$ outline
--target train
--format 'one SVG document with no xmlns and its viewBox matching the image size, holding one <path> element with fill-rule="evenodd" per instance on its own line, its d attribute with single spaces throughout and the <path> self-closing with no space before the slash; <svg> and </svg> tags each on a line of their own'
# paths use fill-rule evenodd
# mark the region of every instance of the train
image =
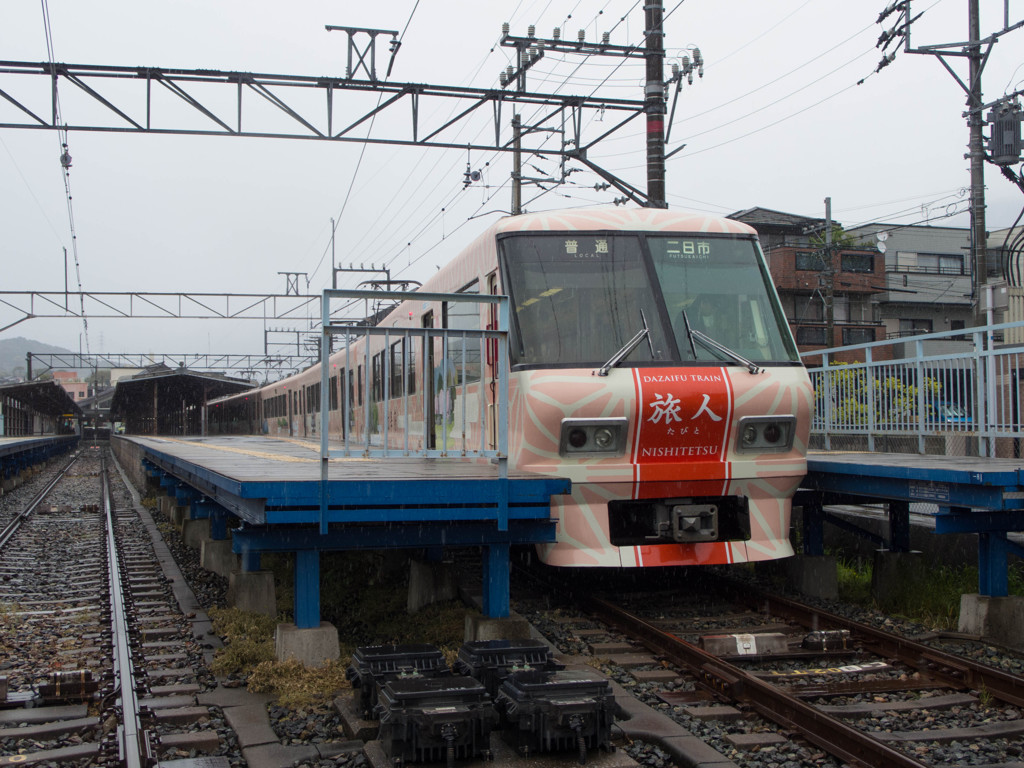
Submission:
<svg viewBox="0 0 1024 768">
<path fill-rule="evenodd" d="M 472 348 L 446 341 L 444 364 L 435 343 L 401 334 L 403 328 L 483 329 L 497 327 L 493 306 L 422 300 L 417 294 L 497 294 L 509 296 L 508 371 L 508 463 L 512 469 L 571 479 L 572 494 L 552 497 L 557 540 L 537 546 L 539 559 L 552 566 L 625 568 L 727 564 L 777 559 L 793 555 L 789 532 L 792 497 L 805 474 L 813 394 L 754 229 L 728 218 L 663 209 L 590 208 L 530 213 L 501 218 L 407 298 L 374 318 L 373 324 L 395 329 L 393 337 L 370 336 L 330 355 L 329 440 L 372 432 L 375 440 L 416 450 L 461 440 L 494 444 L 495 346 Z M 318 365 L 282 380 L 207 404 L 209 434 L 240 433 L 319 440 L 321 371 Z"/>
</svg>

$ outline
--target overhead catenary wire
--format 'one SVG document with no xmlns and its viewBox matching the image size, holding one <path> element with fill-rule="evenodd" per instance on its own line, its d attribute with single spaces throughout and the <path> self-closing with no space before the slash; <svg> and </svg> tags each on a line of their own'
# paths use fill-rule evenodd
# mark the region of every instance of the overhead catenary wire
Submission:
<svg viewBox="0 0 1024 768">
<path fill-rule="evenodd" d="M 83 326 L 84 347 L 86 354 L 91 354 L 91 349 L 84 294 L 81 276 L 81 270 L 70 181 L 71 158 L 68 142 L 68 132 L 66 128 L 58 128 L 57 134 L 64 187 L 73 258 L 80 303 L 80 310 Z M 56 65 L 51 24 L 47 0 L 41 0 L 41 7 L 48 62 L 52 68 Z M 54 119 L 57 126 L 63 126 L 59 93 L 55 88 L 53 100 Z"/>
</svg>

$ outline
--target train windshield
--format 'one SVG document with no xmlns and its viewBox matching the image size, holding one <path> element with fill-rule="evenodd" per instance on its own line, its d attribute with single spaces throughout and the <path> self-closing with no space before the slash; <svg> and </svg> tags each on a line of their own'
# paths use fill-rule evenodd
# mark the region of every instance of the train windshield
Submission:
<svg viewBox="0 0 1024 768">
<path fill-rule="evenodd" d="M 755 240 L 728 236 L 615 233 L 538 233 L 510 234 L 501 240 L 503 270 L 513 309 L 512 362 L 516 365 L 557 365 L 600 366 L 613 357 L 645 326 L 650 336 L 630 353 L 622 365 L 650 362 L 731 362 L 728 356 L 688 339 L 683 311 L 693 329 L 699 330 L 736 353 L 755 362 L 793 362 L 799 360 L 786 321 L 777 302 Z"/>
</svg>

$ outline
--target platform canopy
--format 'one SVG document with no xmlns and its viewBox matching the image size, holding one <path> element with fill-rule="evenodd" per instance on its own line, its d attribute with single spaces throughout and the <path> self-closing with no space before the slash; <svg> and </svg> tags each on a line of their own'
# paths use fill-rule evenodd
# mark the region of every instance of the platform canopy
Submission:
<svg viewBox="0 0 1024 768">
<path fill-rule="evenodd" d="M 202 433 L 204 404 L 209 400 L 254 388 L 254 383 L 217 374 L 155 366 L 130 378 L 118 380 L 111 407 L 110 418 L 112 422 L 122 422 L 128 434 L 197 435 Z"/>
<path fill-rule="evenodd" d="M 82 411 L 64 388 L 57 381 L 51 380 L 0 385 L 0 398 L 10 398 L 17 401 L 30 409 L 45 416 L 58 417 L 67 416 L 77 418 L 82 417 Z"/>
</svg>

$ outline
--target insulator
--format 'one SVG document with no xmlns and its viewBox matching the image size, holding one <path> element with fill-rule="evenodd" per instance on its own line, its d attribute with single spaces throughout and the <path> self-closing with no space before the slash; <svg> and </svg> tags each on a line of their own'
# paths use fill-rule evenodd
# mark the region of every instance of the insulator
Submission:
<svg viewBox="0 0 1024 768">
<path fill-rule="evenodd" d="M 578 39 L 581 43 L 585 41 L 585 30 L 581 28 L 578 32 Z"/>
<path fill-rule="evenodd" d="M 610 40 L 610 32 L 605 31 L 602 35 L 602 44 L 606 45 L 609 44 Z"/>
<path fill-rule="evenodd" d="M 560 37 L 561 31 L 559 27 L 555 27 L 552 34 L 553 38 L 553 39 L 557 40 L 561 38 Z"/>
<path fill-rule="evenodd" d="M 529 62 L 529 53 L 526 49 L 520 52 L 520 66 L 526 66 Z"/>
<path fill-rule="evenodd" d="M 511 80 L 514 74 L 515 70 L 512 65 L 507 66 L 505 71 L 507 79 Z"/>
<path fill-rule="evenodd" d="M 527 33 L 529 38 L 535 37 L 535 25 L 529 25 L 528 28 Z"/>
<path fill-rule="evenodd" d="M 504 70 L 499 75 L 499 80 L 500 84 L 504 87 L 508 84 L 508 78 Z"/>
<path fill-rule="evenodd" d="M 680 71 L 679 65 L 677 63 L 673 63 L 671 67 L 672 75 L 673 79 L 678 78 Z"/>
<path fill-rule="evenodd" d="M 507 36 L 509 34 L 510 28 L 510 23 L 506 22 L 502 24 L 502 32 L 503 36 Z"/>
<path fill-rule="evenodd" d="M 535 45 L 530 47 L 529 51 L 529 55 L 531 60 L 536 60 L 539 56 L 539 48 Z"/>
</svg>

